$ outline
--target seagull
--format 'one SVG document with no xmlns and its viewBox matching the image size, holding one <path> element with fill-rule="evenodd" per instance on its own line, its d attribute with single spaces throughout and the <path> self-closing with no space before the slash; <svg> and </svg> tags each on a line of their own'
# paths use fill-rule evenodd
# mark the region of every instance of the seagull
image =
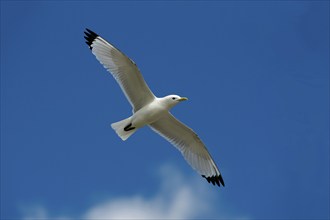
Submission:
<svg viewBox="0 0 330 220">
<path fill-rule="evenodd" d="M 220 172 L 206 147 L 196 133 L 190 128 L 174 117 L 169 111 L 180 102 L 187 100 L 187 98 L 176 95 L 170 95 L 160 98 L 155 96 L 146 83 L 140 71 L 134 61 L 128 57 L 118 49 L 94 32 L 86 28 L 85 35 L 86 42 L 98 61 L 111 73 L 121 88 L 133 108 L 131 116 L 118 122 L 111 124 L 111 126 L 122 140 L 126 140 L 141 127 L 148 126 L 154 131 L 164 138 L 177 148 L 181 153 L 190 166 L 209 182 L 209 183 L 225 186 L 223 179 Z"/>
</svg>

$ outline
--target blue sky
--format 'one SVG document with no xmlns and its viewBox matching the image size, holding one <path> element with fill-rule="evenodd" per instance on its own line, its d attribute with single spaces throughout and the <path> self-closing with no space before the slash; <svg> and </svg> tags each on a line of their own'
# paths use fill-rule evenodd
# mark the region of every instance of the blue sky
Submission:
<svg viewBox="0 0 330 220">
<path fill-rule="evenodd" d="M 56 1 L 1 1 L 1 218 L 116 218 L 120 217 L 163 218 L 235 218 L 258 219 L 268 218 L 325 219 L 329 217 L 329 1 L 323 1 L 226 1 L 158 2 Z M 136 62 L 150 87 L 158 97 L 174 93 L 188 97 L 189 101 L 175 107 L 171 112 L 196 131 L 205 143 L 222 172 L 226 187 L 219 188 L 209 184 L 189 167 L 176 149 L 148 128 L 141 129 L 123 143 L 109 125 L 131 115 L 131 108 L 115 81 L 96 60 L 84 42 L 83 33 L 86 26 L 115 45 Z"/>
</svg>

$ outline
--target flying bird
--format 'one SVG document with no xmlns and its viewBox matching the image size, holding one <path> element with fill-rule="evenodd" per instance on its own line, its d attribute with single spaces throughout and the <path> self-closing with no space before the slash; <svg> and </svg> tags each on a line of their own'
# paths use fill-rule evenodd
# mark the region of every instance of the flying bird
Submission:
<svg viewBox="0 0 330 220">
<path fill-rule="evenodd" d="M 86 28 L 85 35 L 86 42 L 89 47 L 98 60 L 113 76 L 121 88 L 133 109 L 133 113 L 130 117 L 110 125 L 124 142 L 127 139 L 140 128 L 144 126 L 148 126 L 154 131 L 171 143 L 181 152 L 188 164 L 210 183 L 225 186 L 222 176 L 214 161 L 203 143 L 196 133 L 190 128 L 178 120 L 169 112 L 171 108 L 188 98 L 175 95 L 170 95 L 160 98 L 156 97 L 150 89 L 143 78 L 136 64 L 128 57 L 123 53 L 97 34 Z"/>
</svg>

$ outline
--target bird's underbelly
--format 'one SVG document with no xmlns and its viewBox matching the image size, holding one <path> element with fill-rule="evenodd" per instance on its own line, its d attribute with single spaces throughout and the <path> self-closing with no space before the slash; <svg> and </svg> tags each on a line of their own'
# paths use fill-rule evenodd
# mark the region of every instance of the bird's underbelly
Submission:
<svg viewBox="0 0 330 220">
<path fill-rule="evenodd" d="M 149 106 L 146 106 L 134 113 L 132 117 L 132 126 L 139 128 L 152 123 L 156 121 L 161 118 L 164 113 L 166 113 L 166 110 L 159 107 L 156 107 L 152 105 L 147 105 Z"/>
</svg>

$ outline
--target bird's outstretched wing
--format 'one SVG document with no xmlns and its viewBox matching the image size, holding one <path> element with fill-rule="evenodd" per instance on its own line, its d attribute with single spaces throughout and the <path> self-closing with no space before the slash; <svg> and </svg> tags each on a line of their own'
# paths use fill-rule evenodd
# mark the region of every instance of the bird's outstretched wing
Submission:
<svg viewBox="0 0 330 220">
<path fill-rule="evenodd" d="M 182 123 L 178 120 L 170 113 L 166 115 L 159 120 L 149 125 L 155 132 L 159 134 L 167 140 L 177 148 L 182 154 L 191 167 L 197 171 L 201 175 L 209 181 L 207 182 L 211 182 L 220 186 L 220 184 L 225 185 L 222 177 L 220 172 L 208 151 L 203 143 L 194 131 Z"/>
<path fill-rule="evenodd" d="M 137 111 L 141 108 L 155 99 L 154 95 L 149 88 L 142 76 L 138 68 L 134 62 L 124 54 L 108 42 L 98 35 L 92 31 L 86 28 L 85 35 L 86 42 L 92 51 L 92 52 L 100 62 L 114 77 L 120 86 L 126 97 L 129 101 L 133 108 L 133 112 Z"/>
</svg>

